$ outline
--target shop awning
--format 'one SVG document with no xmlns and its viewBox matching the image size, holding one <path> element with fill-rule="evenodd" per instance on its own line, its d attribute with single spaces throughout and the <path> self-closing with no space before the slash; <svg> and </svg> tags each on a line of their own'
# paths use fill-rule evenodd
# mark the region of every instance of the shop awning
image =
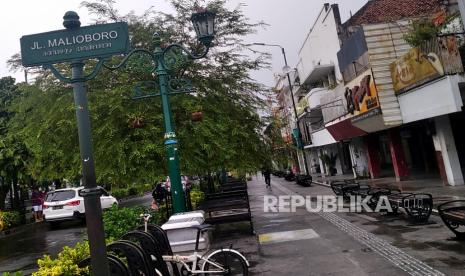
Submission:
<svg viewBox="0 0 465 276">
<path fill-rule="evenodd" d="M 337 122 L 327 124 L 326 127 L 329 132 L 333 137 L 336 141 L 346 140 L 349 139 L 367 134 L 366 132 L 352 125 L 350 118 Z"/>
</svg>

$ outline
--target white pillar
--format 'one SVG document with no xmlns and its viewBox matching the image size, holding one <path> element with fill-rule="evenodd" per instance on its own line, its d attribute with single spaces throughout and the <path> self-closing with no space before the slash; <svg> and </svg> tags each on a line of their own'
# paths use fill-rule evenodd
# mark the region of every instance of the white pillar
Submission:
<svg viewBox="0 0 465 276">
<path fill-rule="evenodd" d="M 450 122 L 448 115 L 437 117 L 435 119 L 436 131 L 436 135 L 433 136 L 433 140 L 436 151 L 441 151 L 442 156 L 449 185 L 455 186 L 460 185 L 464 185 L 464 180 L 461 168 L 460 163 L 455 144 L 455 141 L 451 127 Z"/>
</svg>

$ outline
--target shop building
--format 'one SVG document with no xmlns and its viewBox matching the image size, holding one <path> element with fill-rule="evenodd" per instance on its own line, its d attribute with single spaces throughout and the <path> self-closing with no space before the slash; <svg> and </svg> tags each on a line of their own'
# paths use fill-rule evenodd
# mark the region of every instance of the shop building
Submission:
<svg viewBox="0 0 465 276">
<path fill-rule="evenodd" d="M 453 28 L 453 32 L 446 26 L 440 35 L 424 42 L 419 46 L 411 49 L 405 54 L 391 64 L 390 69 L 395 92 L 400 105 L 404 124 L 401 129 L 404 134 L 405 140 L 409 141 L 408 152 L 411 159 L 412 169 L 421 168 L 421 160 L 432 160 L 436 162 L 425 162 L 422 169 L 430 174 L 432 168 L 439 173 L 443 183 L 451 185 L 463 185 L 465 154 L 463 143 L 465 137 L 464 132 L 465 115 L 463 109 L 465 79 L 463 75 L 463 66 L 462 59 L 459 49 L 464 44 L 463 27 L 459 16 L 450 23 L 460 27 L 460 29 Z"/>
<path fill-rule="evenodd" d="M 450 185 L 460 185 L 464 182 L 463 178 L 465 163 L 465 136 L 465 115 L 463 110 L 465 82 L 459 48 L 465 39 L 459 37 L 463 30 L 450 35 L 450 28 L 440 37 L 418 48 L 411 48 L 404 39 L 412 21 L 420 17 L 438 20 L 438 16 L 451 14 L 458 9 L 457 4 L 433 0 L 408 0 L 400 2 L 391 0 L 371 0 L 346 22 L 341 24 L 338 6 L 325 4 L 311 27 L 299 52 L 299 60 L 292 78 L 292 87 L 287 89 L 288 96 L 293 96 L 298 105 L 298 124 L 302 136 L 305 158 L 298 157 L 301 168 L 305 159 L 311 172 L 329 174 L 331 169 L 319 158 L 324 155 L 336 155 L 335 170 L 337 174 L 353 174 L 357 177 L 368 177 L 375 178 L 395 176 L 398 181 L 421 178 L 437 178 Z M 460 21 L 451 24 L 462 26 Z"/>
</svg>

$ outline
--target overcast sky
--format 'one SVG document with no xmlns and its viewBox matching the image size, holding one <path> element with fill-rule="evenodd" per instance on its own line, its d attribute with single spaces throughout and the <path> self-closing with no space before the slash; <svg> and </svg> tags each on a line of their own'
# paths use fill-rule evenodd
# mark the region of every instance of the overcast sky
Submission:
<svg viewBox="0 0 465 276">
<path fill-rule="evenodd" d="M 259 33 L 247 38 L 247 42 L 262 42 L 272 44 L 279 44 L 285 48 L 289 66 L 296 67 L 298 51 L 324 2 L 338 3 L 343 23 L 349 16 L 351 10 L 353 14 L 368 1 L 366 0 L 325 1 L 321 0 L 230 0 L 228 5 L 234 7 L 239 3 L 247 4 L 244 8 L 245 13 L 252 22 L 264 21 L 270 25 L 264 30 L 259 30 Z M 82 26 L 92 23 L 86 10 L 78 8 L 82 0 L 8 0 L 1 3 L 0 10 L 0 31 L 2 44 L 0 48 L 0 77 L 12 75 L 19 81 L 24 81 L 23 72 L 14 74 L 7 69 L 6 60 L 14 54 L 20 51 L 19 39 L 23 35 L 62 29 L 62 17 L 67 10 L 74 10 L 80 14 Z M 158 10 L 167 11 L 171 10 L 169 4 L 164 0 L 116 0 L 116 6 L 123 15 L 132 10 L 139 14 L 151 6 Z M 269 86 L 273 85 L 273 73 L 280 73 L 284 64 L 282 55 L 279 48 L 269 48 L 269 52 L 273 55 L 272 70 L 265 70 L 253 73 L 253 77 L 262 83 Z"/>
</svg>

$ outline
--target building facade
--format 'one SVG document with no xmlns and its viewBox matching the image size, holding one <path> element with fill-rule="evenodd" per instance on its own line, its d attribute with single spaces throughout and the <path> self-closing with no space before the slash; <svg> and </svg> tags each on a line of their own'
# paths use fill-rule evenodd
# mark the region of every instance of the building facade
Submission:
<svg viewBox="0 0 465 276">
<path fill-rule="evenodd" d="M 346 22 L 341 24 L 338 5 L 325 4 L 311 27 L 299 52 L 296 74 L 292 79 L 294 86 L 288 91 L 298 103 L 299 113 L 298 123 L 302 137 L 304 158 L 298 158 L 301 164 L 305 159 L 312 173 L 333 174 L 352 174 L 356 177 L 368 177 L 375 178 L 395 176 L 398 181 L 427 177 L 437 178 L 450 185 L 462 185 L 465 160 L 465 147 L 461 142 L 465 136 L 463 128 L 465 117 L 463 110 L 465 82 L 460 48 L 464 45 L 463 27 L 457 3 L 453 1 L 419 0 L 394 1 L 390 0 L 371 0 Z M 420 18 L 430 20 L 442 28 L 441 34 L 412 48 L 405 39 L 405 34 L 411 30 L 412 22 Z M 455 14 L 453 21 L 444 22 L 446 18 L 450 19 Z"/>
</svg>

